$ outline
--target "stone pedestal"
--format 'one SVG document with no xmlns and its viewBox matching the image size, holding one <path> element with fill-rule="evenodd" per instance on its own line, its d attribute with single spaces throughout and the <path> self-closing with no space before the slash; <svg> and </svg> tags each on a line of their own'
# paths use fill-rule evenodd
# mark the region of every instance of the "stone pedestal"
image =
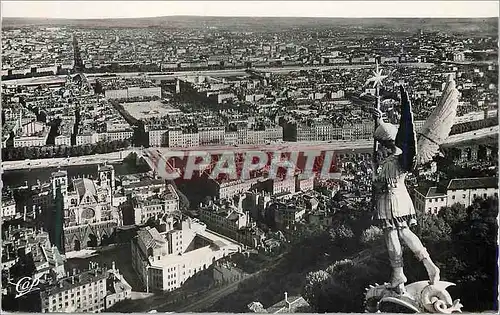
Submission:
<svg viewBox="0 0 500 315">
<path fill-rule="evenodd" d="M 422 281 L 406 285 L 403 292 L 399 293 L 390 288 L 388 284 L 371 286 L 366 289 L 365 302 L 365 311 L 373 313 L 382 312 L 394 312 L 395 307 L 409 312 L 420 313 L 437 313 L 450 314 L 454 312 L 461 312 L 462 305 L 458 299 L 453 301 L 450 295 L 445 289 L 455 284 L 448 282 L 440 281 L 432 285 L 427 281 Z"/>
</svg>

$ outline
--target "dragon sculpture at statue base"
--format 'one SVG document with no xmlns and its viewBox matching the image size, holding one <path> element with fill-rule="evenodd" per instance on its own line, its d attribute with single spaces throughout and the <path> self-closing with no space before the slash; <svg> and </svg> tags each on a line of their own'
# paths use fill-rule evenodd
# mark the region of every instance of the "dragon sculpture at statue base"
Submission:
<svg viewBox="0 0 500 315">
<path fill-rule="evenodd" d="M 461 312 L 462 305 L 459 299 L 453 301 L 450 295 L 446 290 L 449 286 L 456 285 L 450 282 L 440 281 L 432 285 L 427 281 L 421 281 L 406 285 L 403 292 L 399 293 L 390 287 L 388 283 L 381 285 L 377 284 L 366 289 L 365 300 L 365 312 L 372 313 L 388 312 L 395 313 L 394 308 L 407 313 L 435 313 L 450 314 L 454 312 Z"/>
</svg>

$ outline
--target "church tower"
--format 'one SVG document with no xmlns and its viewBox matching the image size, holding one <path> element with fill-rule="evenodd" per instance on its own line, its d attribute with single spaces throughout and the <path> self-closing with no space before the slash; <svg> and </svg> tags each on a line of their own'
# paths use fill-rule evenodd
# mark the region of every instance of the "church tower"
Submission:
<svg viewBox="0 0 500 315">
<path fill-rule="evenodd" d="M 107 187 L 111 188 L 111 191 L 114 191 L 115 187 L 115 172 L 113 166 L 109 165 L 98 165 L 98 184 L 102 187 Z"/>
<path fill-rule="evenodd" d="M 112 205 L 113 199 L 113 195 L 115 188 L 115 172 L 113 166 L 104 164 L 106 165 L 98 165 L 98 182 L 99 188 L 104 190 L 107 191 L 107 198 L 111 203 Z"/>
<path fill-rule="evenodd" d="M 53 198 L 55 198 L 56 196 L 57 187 L 58 189 L 59 187 L 62 195 L 62 199 L 63 205 L 65 210 L 68 209 L 68 180 L 67 171 L 63 170 L 58 170 L 58 171 L 51 174 L 52 194 Z"/>
</svg>

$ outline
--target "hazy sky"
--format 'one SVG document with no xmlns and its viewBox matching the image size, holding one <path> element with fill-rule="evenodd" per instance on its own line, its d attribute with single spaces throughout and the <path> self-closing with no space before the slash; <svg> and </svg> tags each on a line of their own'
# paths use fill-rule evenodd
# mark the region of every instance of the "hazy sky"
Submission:
<svg viewBox="0 0 500 315">
<path fill-rule="evenodd" d="M 224 16 L 283 16 L 326 17 L 467 17 L 498 17 L 499 11 L 498 1 L 16 1 L 6 1 L 2 0 L 2 17 L 39 17 L 62 18 L 107 18 L 146 17 L 176 15 Z"/>
</svg>

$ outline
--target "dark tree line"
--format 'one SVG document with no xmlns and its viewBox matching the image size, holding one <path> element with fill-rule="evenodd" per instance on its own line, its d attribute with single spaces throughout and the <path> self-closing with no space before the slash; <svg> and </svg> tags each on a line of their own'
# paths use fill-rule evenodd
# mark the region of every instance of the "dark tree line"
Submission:
<svg viewBox="0 0 500 315">
<path fill-rule="evenodd" d="M 456 286 L 448 289 L 453 299 L 460 298 L 465 311 L 477 312 L 482 311 L 492 311 L 497 309 L 497 243 L 497 232 L 498 198 L 489 198 L 485 200 L 476 200 L 468 209 L 459 204 L 442 208 L 438 215 L 419 214 L 419 224 L 415 230 L 441 271 L 441 280 L 455 282 Z M 363 312 L 364 289 L 371 284 L 382 283 L 390 278 L 390 268 L 381 231 L 373 227 L 364 231 L 356 254 L 337 261 L 326 268 L 309 273 L 306 278 L 306 283 L 303 294 L 317 312 Z M 427 279 L 425 268 L 414 256 L 409 249 L 405 248 L 405 273 L 410 283 Z M 356 233 L 342 233 L 344 241 L 352 245 L 357 242 L 350 237 L 356 238 Z M 345 227 L 336 231 L 347 231 Z"/>
<path fill-rule="evenodd" d="M 12 147 L 2 148 L 2 159 L 5 161 L 12 161 L 30 159 L 57 158 L 73 157 L 97 154 L 111 153 L 123 149 L 130 147 L 131 144 L 129 140 L 114 140 L 116 141 L 104 142 L 100 142 L 93 144 L 87 144 L 75 146 L 67 146 L 63 145 L 57 146 L 31 147 Z"/>
</svg>

